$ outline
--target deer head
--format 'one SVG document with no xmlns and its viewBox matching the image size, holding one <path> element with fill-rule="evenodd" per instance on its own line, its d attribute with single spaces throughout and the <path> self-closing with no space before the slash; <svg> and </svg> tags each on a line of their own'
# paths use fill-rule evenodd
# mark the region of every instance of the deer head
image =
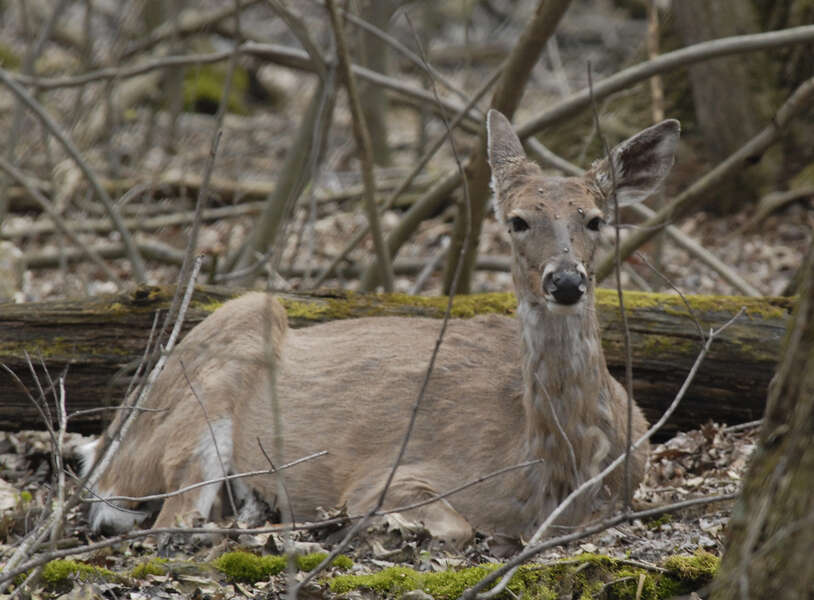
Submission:
<svg viewBox="0 0 814 600">
<path fill-rule="evenodd" d="M 587 298 L 592 298 L 594 257 L 603 225 L 610 220 L 614 190 L 620 207 L 643 200 L 659 185 L 672 166 L 680 129 L 679 122 L 671 119 L 652 126 L 618 145 L 610 152 L 613 174 L 607 157 L 600 160 L 582 177 L 565 177 L 545 176 L 537 164 L 527 159 L 521 143 L 507 118 L 498 111 L 490 110 L 487 117 L 487 145 L 497 217 L 508 229 L 514 256 L 513 275 L 518 301 L 532 307 L 540 307 L 559 314 L 574 314 Z"/>
</svg>

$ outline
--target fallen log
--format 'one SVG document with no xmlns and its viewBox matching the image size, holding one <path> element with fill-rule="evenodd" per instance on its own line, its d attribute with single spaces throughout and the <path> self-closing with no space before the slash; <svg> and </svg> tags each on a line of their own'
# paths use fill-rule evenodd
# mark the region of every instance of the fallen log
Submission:
<svg viewBox="0 0 814 600">
<path fill-rule="evenodd" d="M 174 289 L 143 286 L 121 294 L 76 301 L 0 305 L 0 362 L 13 372 L 34 397 L 38 389 L 27 360 L 27 352 L 46 392 L 51 378 L 54 382 L 64 371 L 68 412 L 116 405 L 121 400 L 131 372 L 143 354 L 156 311 L 166 311 Z M 685 399 L 667 426 L 666 433 L 698 426 L 710 420 L 732 424 L 761 418 L 767 389 L 777 363 L 781 342 L 794 300 L 786 298 L 752 298 L 713 296 L 690 296 L 686 297 L 704 332 L 721 325 L 745 306 L 745 314 L 714 343 Z M 674 397 L 701 348 L 698 327 L 680 298 L 671 295 L 629 292 L 624 295 L 632 342 L 635 398 L 653 422 Z M 334 291 L 312 295 L 278 294 L 286 307 L 292 328 L 334 319 L 389 315 L 442 317 L 447 299 L 401 295 L 361 295 Z M 5 370 L 0 371 L 0 431 L 45 427 L 39 413 L 19 383 Z M 597 307 L 603 331 L 603 345 L 610 369 L 617 378 L 624 377 L 623 336 L 615 291 L 597 290 Z M 507 293 L 456 297 L 452 315 L 464 318 L 481 313 L 513 314 L 515 297 Z M 239 294 L 236 290 L 199 286 L 185 321 L 185 332 L 201 320 L 227 298 Z M 90 433 L 98 432 L 112 412 L 98 411 L 70 418 L 69 430 Z M 53 392 L 46 393 L 52 405 Z"/>
</svg>

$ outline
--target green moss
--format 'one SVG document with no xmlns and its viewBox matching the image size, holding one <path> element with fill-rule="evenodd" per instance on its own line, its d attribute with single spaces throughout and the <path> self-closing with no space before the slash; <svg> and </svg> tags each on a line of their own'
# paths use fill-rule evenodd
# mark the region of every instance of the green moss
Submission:
<svg viewBox="0 0 814 600">
<path fill-rule="evenodd" d="M 271 576 L 279 574 L 286 568 L 287 561 L 286 557 L 281 555 L 259 556 L 244 551 L 236 551 L 223 554 L 213 562 L 213 566 L 222 572 L 231 580 L 247 582 L 251 583 L 266 580 Z M 318 565 L 328 556 L 324 553 L 314 553 L 297 557 L 297 568 L 308 572 Z M 345 555 L 339 555 L 331 564 L 341 569 L 348 569 L 353 565 L 353 561 Z"/>
<path fill-rule="evenodd" d="M 339 554 L 334 560 L 332 564 L 336 567 L 343 570 L 348 570 L 352 568 L 354 564 L 353 560 L 349 557 L 345 555 Z"/>
<path fill-rule="evenodd" d="M 666 558 L 663 566 L 682 581 L 694 584 L 701 585 L 711 581 L 718 569 L 720 561 L 718 557 L 706 551 L 699 549 L 692 555 L 678 555 Z"/>
<path fill-rule="evenodd" d="M 318 322 L 331 320 L 348 318 L 352 316 L 351 312 L 349 299 L 337 299 L 329 298 L 325 299 L 320 302 L 302 302 L 284 297 L 277 297 L 286 310 L 289 319 Z M 351 299 L 355 295 L 350 295 Z"/>
<path fill-rule="evenodd" d="M 9 71 L 14 71 L 18 70 L 21 64 L 21 59 L 10 47 L 4 44 L 0 44 L 0 67 Z"/>
<path fill-rule="evenodd" d="M 130 573 L 131 577 L 138 579 L 144 579 L 149 575 L 154 575 L 158 576 L 165 575 L 167 572 L 166 560 L 159 558 L 152 558 L 147 561 L 141 563 L 132 569 Z"/>
<path fill-rule="evenodd" d="M 658 530 L 662 526 L 671 522 L 672 522 L 673 518 L 671 514 L 665 513 L 657 518 L 651 519 L 645 522 L 645 526 L 649 529 L 654 530 Z"/>
<path fill-rule="evenodd" d="M 227 71 L 224 65 L 203 65 L 195 68 L 190 68 L 185 71 L 183 88 L 184 100 L 184 109 L 191 112 L 201 112 L 214 115 L 219 105 L 226 80 Z M 232 113 L 243 115 L 248 114 L 248 108 L 245 102 L 245 95 L 248 89 L 249 78 L 246 69 L 237 66 L 234 73 L 229 95 L 227 99 L 227 110 Z"/>
<path fill-rule="evenodd" d="M 700 348 L 700 340 L 695 338 L 685 339 L 681 339 L 674 335 L 661 335 L 648 333 L 644 338 L 643 342 L 640 347 L 643 354 L 650 356 L 663 356 L 666 354 L 677 353 L 683 355 L 690 355 Z"/>
<path fill-rule="evenodd" d="M 787 298 L 755 298 L 736 296 L 698 295 L 684 295 L 694 311 L 711 314 L 718 313 L 733 315 L 744 306 L 746 316 L 755 316 L 767 319 L 781 319 L 786 317 L 793 308 L 795 300 Z M 624 298 L 626 310 L 640 310 L 653 309 L 677 316 L 688 316 L 688 311 L 682 299 L 676 294 L 624 291 Z M 615 290 L 600 288 L 596 290 L 596 305 L 608 309 L 618 307 L 618 296 Z"/>
<path fill-rule="evenodd" d="M 259 556 L 246 552 L 238 551 L 223 554 L 214 561 L 213 566 L 224 573 L 230 580 L 249 582 L 255 582 L 264 580 L 283 571 L 286 565 L 286 556 Z"/>
<path fill-rule="evenodd" d="M 474 585 L 484 577 L 501 565 L 487 564 L 463 569 L 434 572 L 420 572 L 408 567 L 390 567 L 378 572 L 366 575 L 340 575 L 330 579 L 329 586 L 333 593 L 344 594 L 356 589 L 365 589 L 384 596 L 399 596 L 411 590 L 422 590 L 434 598 L 443 600 L 457 598 L 468 588 Z M 552 600 L 558 597 L 548 585 L 540 585 L 548 573 L 534 565 L 524 565 L 513 577 L 508 586 L 509 594 L 505 593 L 500 597 L 514 596 L 542 600 Z"/>
<path fill-rule="evenodd" d="M 20 493 L 19 500 L 19 504 L 23 506 L 31 502 L 33 498 L 32 494 L 30 492 L 26 491 L 21 491 Z"/>
<path fill-rule="evenodd" d="M 454 297 L 451 316 L 455 318 L 470 318 L 480 314 L 513 314 L 517 304 L 514 294 L 508 293 L 487 293 L 483 294 L 462 295 Z M 405 294 L 394 293 L 382 295 L 382 299 L 400 306 L 414 306 L 429 309 L 436 309 L 439 317 L 443 315 L 447 307 L 448 297 L 437 297 L 413 296 Z"/>
<path fill-rule="evenodd" d="M 305 571 L 311 571 L 321 563 L 328 555 L 324 553 L 313 553 L 300 556 L 297 557 L 297 565 L 300 570 Z M 353 561 L 347 555 L 339 555 L 331 562 L 332 566 L 345 570 L 350 569 L 353 565 Z"/>
<path fill-rule="evenodd" d="M 660 573 L 605 556 L 589 554 L 547 565 L 528 564 L 521 567 L 515 574 L 501 598 L 521 597 L 536 600 L 551 600 L 564 597 L 582 600 L 591 600 L 598 597 L 619 600 L 634 600 L 641 581 L 641 600 L 661 600 L 697 589 L 711 577 L 710 560 L 711 555 L 698 553 L 693 557 L 676 557 L 675 564 L 681 567 L 681 572 L 668 567 L 668 572 Z M 443 600 L 457 597 L 500 565 L 487 564 L 478 566 L 437 572 L 420 572 L 404 566 L 386 568 L 375 573 L 360 575 L 339 575 L 328 580 L 330 591 L 336 594 L 347 594 L 354 590 L 366 590 L 378 597 L 398 597 L 411 590 L 421 590 L 435 598 Z"/>
<path fill-rule="evenodd" d="M 223 305 L 225 301 L 211 300 L 207 302 L 193 302 L 192 307 L 197 310 L 205 311 L 210 313 L 215 311 Z"/>
<path fill-rule="evenodd" d="M 0 343 L 0 360 L 4 357 L 21 357 L 27 352 L 30 356 L 46 360 L 73 358 L 78 355 L 94 357 L 103 356 L 119 356 L 128 357 L 131 353 L 126 349 L 111 345 L 89 344 L 79 344 L 73 339 L 60 336 L 45 340 L 10 341 Z"/>
<path fill-rule="evenodd" d="M 82 581 L 117 581 L 123 579 L 111 571 L 107 569 L 90 565 L 72 560 L 55 560 L 48 563 L 43 567 L 42 574 L 43 581 L 51 588 L 60 588 L 70 583 L 72 579 L 78 579 Z"/>
</svg>

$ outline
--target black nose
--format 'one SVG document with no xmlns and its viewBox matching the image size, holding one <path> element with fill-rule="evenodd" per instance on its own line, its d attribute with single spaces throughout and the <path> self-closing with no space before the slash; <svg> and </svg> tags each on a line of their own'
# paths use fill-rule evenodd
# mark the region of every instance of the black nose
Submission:
<svg viewBox="0 0 814 600">
<path fill-rule="evenodd" d="M 579 301 L 587 287 L 587 281 L 585 276 L 577 270 L 560 270 L 547 274 L 543 282 L 543 287 L 544 291 L 552 296 L 558 304 L 571 305 Z"/>
</svg>

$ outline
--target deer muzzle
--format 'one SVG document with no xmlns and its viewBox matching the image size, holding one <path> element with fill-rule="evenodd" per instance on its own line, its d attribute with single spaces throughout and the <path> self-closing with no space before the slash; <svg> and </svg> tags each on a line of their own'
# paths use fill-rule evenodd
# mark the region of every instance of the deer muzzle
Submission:
<svg viewBox="0 0 814 600">
<path fill-rule="evenodd" d="M 583 269 L 576 265 L 566 265 L 552 270 L 547 269 L 543 277 L 542 285 L 544 294 L 548 298 L 552 298 L 556 303 L 568 306 L 576 304 L 583 296 L 587 289 L 587 277 Z"/>
</svg>

